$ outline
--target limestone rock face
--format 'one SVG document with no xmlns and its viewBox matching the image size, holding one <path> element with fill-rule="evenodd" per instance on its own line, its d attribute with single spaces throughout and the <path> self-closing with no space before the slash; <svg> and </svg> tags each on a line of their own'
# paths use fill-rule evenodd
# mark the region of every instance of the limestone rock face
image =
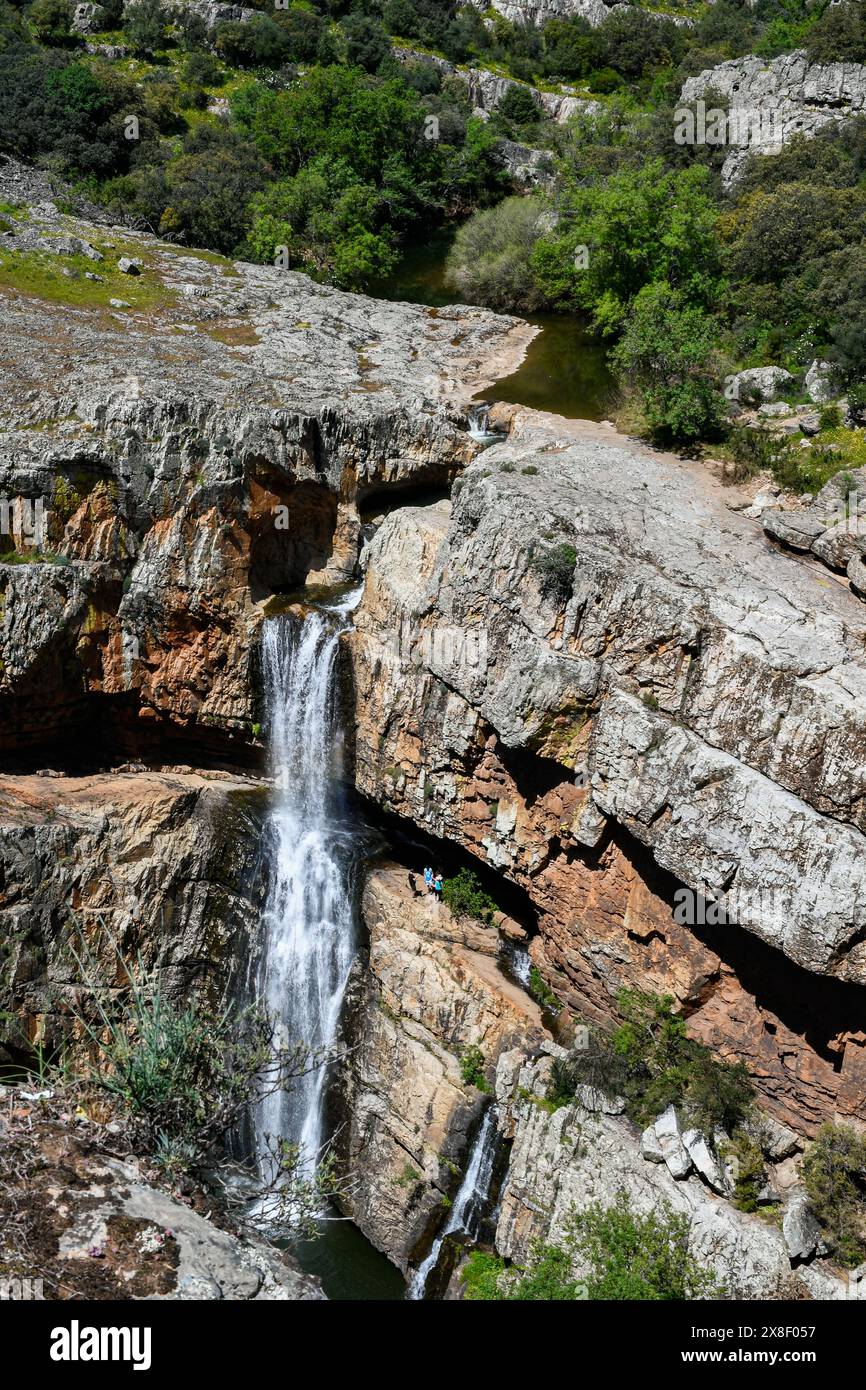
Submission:
<svg viewBox="0 0 866 1390">
<path fill-rule="evenodd" d="M 628 9 L 628 5 L 606 4 L 604 0 L 493 0 L 493 8 L 510 21 L 517 24 L 529 24 L 540 28 L 551 18 L 561 19 L 575 17 L 583 18 L 593 27 L 599 26 L 611 11 Z M 482 11 L 488 8 L 486 0 L 472 0 L 473 5 Z"/>
<path fill-rule="evenodd" d="M 483 1101 L 482 1093 L 462 1080 L 459 1057 L 469 1045 L 481 1048 L 491 1082 L 497 1056 L 520 1037 L 544 1037 L 538 1006 L 501 971 L 495 956 L 499 944 L 496 930 L 454 919 L 446 906 L 429 897 L 414 898 L 405 869 L 383 865 L 368 874 L 362 901 L 363 920 L 369 933 L 369 962 L 355 967 L 344 1032 L 348 1050 L 336 1088 L 343 1127 L 337 1139 L 354 1184 L 348 1210 L 367 1237 L 403 1270 L 427 1253 L 426 1244 L 447 1216 L 447 1198 L 452 1197 L 467 1156 L 468 1136 Z"/>
<path fill-rule="evenodd" d="M 728 189 L 735 183 L 750 155 L 776 153 L 796 135 L 811 137 L 830 123 L 843 121 L 861 113 L 866 107 L 866 66 L 855 63 L 810 64 L 804 51 L 794 51 L 769 61 L 756 57 L 735 58 L 685 80 L 680 97 L 684 105 L 718 96 L 739 122 L 736 140 L 722 167 L 722 181 Z"/>
<path fill-rule="evenodd" d="M 516 365 L 536 329 L 470 307 L 438 309 L 383 303 L 316 285 L 303 275 L 180 250 L 139 234 L 63 216 L 46 200 L 13 221 L 3 246 L 29 252 L 48 247 L 59 256 L 86 243 L 98 257 L 100 277 L 132 264 L 141 272 L 124 283 L 125 311 L 112 313 L 108 298 L 74 306 L 35 300 L 5 288 L 0 346 L 4 393 L 0 417 L 0 496 L 5 504 L 0 570 L 0 750 L 64 736 L 70 716 L 102 696 L 105 712 L 171 727 L 203 743 L 243 747 L 257 718 L 253 664 L 261 606 L 275 591 L 350 577 L 362 542 L 358 505 L 374 494 L 410 487 L 446 486 L 478 448 L 468 435 L 465 408 L 474 390 Z M 0 165 L 0 197 L 16 205 L 41 190 L 13 164 Z M 12 545 L 24 566 L 3 563 Z"/>
<path fill-rule="evenodd" d="M 828 1105 L 854 1115 L 863 1104 L 865 1076 L 860 998 L 865 977 L 866 882 L 862 774 L 866 744 L 864 615 L 856 598 L 767 546 L 757 523 L 729 511 L 720 492 L 689 464 L 653 454 L 604 430 L 513 410 L 509 439 L 486 450 L 455 488 L 452 507 L 405 508 L 386 519 L 368 550 L 366 588 L 350 641 L 356 709 L 355 778 L 360 789 L 391 811 L 463 846 L 526 889 L 539 916 L 531 956 L 557 995 L 581 1018 L 610 1019 L 617 989 L 629 985 L 672 993 L 683 1003 L 697 1037 L 751 1065 L 777 1118 L 799 1127 L 819 1124 Z M 537 556 L 562 554 L 564 595 L 545 588 Z"/>
<path fill-rule="evenodd" d="M 5 948 L 0 961 L 0 1056 L 21 1056 L 29 1045 L 41 1040 L 50 1052 L 69 1031 L 70 1019 L 64 1016 L 64 1000 L 79 998 L 76 987 L 81 978 L 72 951 L 81 952 L 82 934 L 108 980 L 116 975 L 115 943 L 129 961 L 140 958 L 145 967 L 158 966 L 167 995 L 181 998 L 193 987 L 203 987 L 220 999 L 244 959 L 257 928 L 262 888 L 259 862 L 263 797 L 253 782 L 228 776 L 187 774 L 107 774 L 84 778 L 0 777 L 0 932 Z"/>
<path fill-rule="evenodd" d="M 745 1299 L 804 1297 L 802 1279 L 782 1232 L 758 1218 L 739 1212 L 697 1177 L 675 1176 L 653 1151 L 641 1153 L 641 1139 L 625 1119 L 587 1112 L 578 1105 L 563 1105 L 551 1112 L 527 1097 L 527 1079 L 535 1064 L 531 1061 L 516 1069 L 511 1053 L 500 1059 L 504 1082 L 499 1095 L 503 1123 L 513 1135 L 510 1163 L 501 1194 L 495 1248 L 502 1255 L 518 1262 L 525 1260 L 534 1240 L 561 1244 L 571 1211 L 581 1211 L 594 1202 L 608 1208 L 623 1191 L 632 1209 L 641 1215 L 668 1210 L 689 1220 L 689 1252 L 730 1297 Z M 814 1286 L 824 1286 L 814 1297 L 845 1297 L 845 1284 L 827 1267 L 814 1265 Z M 579 1267 L 574 1270 L 578 1278 L 587 1272 Z"/>
<path fill-rule="evenodd" d="M 324 1299 L 318 1280 L 303 1274 L 293 1260 L 257 1240 L 212 1223 L 202 1194 L 197 1205 L 185 1202 L 156 1184 L 135 1159 L 112 1156 L 111 1139 L 97 1125 L 69 1116 L 46 1115 L 20 1101 L 4 1136 L 4 1153 L 9 1161 L 0 1199 L 0 1252 L 5 1272 L 16 1273 L 20 1261 L 32 1277 L 32 1248 L 37 1242 L 45 1299 L 138 1299 L 304 1301 Z M 3 1233 L 16 1232 L 7 1248 Z"/>
</svg>

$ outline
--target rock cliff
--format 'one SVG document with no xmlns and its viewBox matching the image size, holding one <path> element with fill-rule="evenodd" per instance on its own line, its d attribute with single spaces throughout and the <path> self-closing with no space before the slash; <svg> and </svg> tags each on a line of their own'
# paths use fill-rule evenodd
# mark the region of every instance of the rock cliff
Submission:
<svg viewBox="0 0 866 1390">
<path fill-rule="evenodd" d="M 0 748 L 65 742 L 72 724 L 149 721 L 213 752 L 222 747 L 237 759 L 256 722 L 254 652 L 261 603 L 275 591 L 350 576 L 362 541 L 359 507 L 382 491 L 447 485 L 476 448 L 466 432 L 465 406 L 473 391 L 519 358 L 535 329 L 471 308 L 429 309 L 374 301 L 314 285 L 305 275 L 231 262 L 61 216 L 52 203 L 40 203 L 0 238 L 0 364 L 6 387 L 0 415 L 0 497 L 6 502 L 0 560 Z M 0 197 L 20 198 L 16 165 L 0 169 Z M 82 249 L 93 252 L 92 270 L 81 271 Z M 28 289 L 37 272 L 46 282 L 38 296 Z M 139 275 L 121 273 L 121 262 L 138 263 Z"/>
<path fill-rule="evenodd" d="M 355 779 L 360 790 L 389 810 L 461 845 L 527 891 L 539 916 L 532 957 L 575 1017 L 609 1018 L 618 988 L 638 984 L 673 993 L 691 1016 L 694 1032 L 724 1052 L 745 1057 L 778 1116 L 809 1127 L 833 1111 L 861 1113 L 866 1075 L 860 1009 L 865 968 L 866 859 L 863 854 L 864 620 L 859 601 L 809 567 L 768 551 L 758 522 L 731 513 L 702 470 L 620 439 L 611 431 L 516 411 L 508 438 L 470 465 L 449 504 L 402 509 L 386 520 L 368 548 L 366 590 L 351 642 L 356 698 Z M 541 559 L 565 546 L 566 592 L 545 592 Z"/>
<path fill-rule="evenodd" d="M 369 874 L 363 895 L 362 916 L 369 935 L 369 950 L 357 961 L 345 1022 L 346 1053 L 337 1085 L 340 1151 L 354 1179 L 355 1192 L 347 1208 L 364 1233 L 403 1270 L 426 1254 L 432 1235 L 444 1219 L 483 1099 L 482 1091 L 462 1078 L 460 1059 L 466 1048 L 480 1048 L 491 1083 L 499 1054 L 518 1039 L 546 1036 L 538 1006 L 502 971 L 498 958 L 501 943 L 496 929 L 454 919 L 447 907 L 428 896 L 413 897 L 407 872 L 396 865 L 382 865 Z"/>
<path fill-rule="evenodd" d="M 755 57 L 733 59 L 687 80 L 682 88 L 681 101 L 687 104 L 704 99 L 708 106 L 721 105 L 740 120 L 741 135 L 726 158 L 721 172 L 724 185 L 731 188 L 751 154 L 775 154 L 796 134 L 809 138 L 828 125 L 861 114 L 866 108 L 866 66 L 855 63 L 810 64 L 804 51 L 796 51 L 768 61 Z"/>
</svg>

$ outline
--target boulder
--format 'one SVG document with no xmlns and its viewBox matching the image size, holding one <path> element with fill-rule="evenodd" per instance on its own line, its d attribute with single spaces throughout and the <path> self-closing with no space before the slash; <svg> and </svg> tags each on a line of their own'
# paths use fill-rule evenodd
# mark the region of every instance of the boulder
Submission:
<svg viewBox="0 0 866 1390">
<path fill-rule="evenodd" d="M 761 520 L 765 533 L 790 549 L 801 552 L 808 552 L 815 542 L 826 530 L 826 523 L 809 511 L 794 511 L 772 510 L 765 513 Z"/>
<path fill-rule="evenodd" d="M 728 396 L 742 404 L 747 404 L 752 400 L 758 399 L 763 402 L 772 402 L 780 391 L 794 384 L 794 377 L 786 370 L 777 366 L 744 369 L 732 376 L 728 382 Z"/>
<path fill-rule="evenodd" d="M 714 1191 L 724 1195 L 730 1191 L 729 1180 L 715 1150 L 703 1132 L 691 1127 L 682 1133 L 682 1143 L 696 1169 Z"/>
<path fill-rule="evenodd" d="M 118 269 L 124 274 L 132 276 L 140 276 L 142 268 L 142 262 L 138 259 L 124 256 L 119 258 L 118 263 Z"/>
<path fill-rule="evenodd" d="M 798 1193 L 790 1201 L 783 1216 L 782 1231 L 792 1261 L 805 1261 L 817 1255 L 826 1253 L 828 1248 L 824 1240 L 820 1226 L 812 1211 L 806 1193 Z"/>
<path fill-rule="evenodd" d="M 810 365 L 806 373 L 804 383 L 805 389 L 812 402 L 824 404 L 833 398 L 834 392 L 832 383 L 833 371 L 832 365 L 826 362 L 815 359 Z"/>
<path fill-rule="evenodd" d="M 684 1144 L 675 1107 L 671 1104 L 655 1122 L 654 1129 L 664 1162 L 673 1177 L 679 1179 L 686 1178 L 692 1168 L 692 1158 Z"/>
</svg>

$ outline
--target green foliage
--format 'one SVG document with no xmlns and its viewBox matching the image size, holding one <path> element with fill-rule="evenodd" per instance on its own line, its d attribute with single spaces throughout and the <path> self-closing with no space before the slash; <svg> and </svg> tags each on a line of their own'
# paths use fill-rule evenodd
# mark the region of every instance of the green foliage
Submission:
<svg viewBox="0 0 866 1390">
<path fill-rule="evenodd" d="M 567 1220 L 561 1246 L 535 1242 L 525 1266 L 509 1266 L 497 1256 L 478 1251 L 472 1252 L 461 1274 L 467 1301 L 571 1301 L 582 1299 L 609 1301 L 652 1301 L 693 1300 L 718 1295 L 711 1273 L 702 1268 L 688 1250 L 689 1218 L 675 1214 L 666 1203 L 660 1209 L 641 1216 L 632 1211 L 624 1191 L 620 1191 L 611 1207 L 595 1202 L 581 1211 L 573 1211 Z M 573 1273 L 576 1266 L 587 1271 L 585 1277 L 578 1280 Z"/>
<path fill-rule="evenodd" d="M 617 1301 L 648 1301 L 691 1300 L 712 1296 L 713 1277 L 698 1264 L 688 1250 L 689 1222 L 686 1216 L 674 1213 L 666 1202 L 660 1209 L 641 1216 L 632 1212 L 625 1191 L 620 1191 L 613 1206 L 605 1208 L 597 1202 L 571 1216 L 569 1248 L 589 1269 L 585 1295 L 592 1300 Z"/>
<path fill-rule="evenodd" d="M 567 603 L 572 594 L 575 567 L 577 563 L 577 552 L 571 544 L 562 543 L 533 554 L 531 564 L 538 577 L 540 590 L 543 597 L 553 599 L 561 606 Z"/>
<path fill-rule="evenodd" d="M 483 304 L 498 310 L 532 312 L 544 306 L 545 302 L 532 271 L 532 252 L 543 230 L 544 203 L 541 198 L 531 197 L 508 197 L 491 209 L 478 212 L 459 228 L 449 257 L 447 275 L 448 281 L 465 302 Z"/>
<path fill-rule="evenodd" d="M 549 1099 L 560 1105 L 573 1098 L 577 1085 L 588 1085 L 607 1095 L 625 1097 L 627 1113 L 636 1123 L 646 1126 L 671 1104 L 682 1111 L 688 1123 L 710 1135 L 718 1128 L 732 1133 L 748 1115 L 755 1092 L 744 1064 L 716 1061 L 706 1047 L 687 1036 L 684 1018 L 673 1011 L 673 998 L 625 989 L 617 998 L 623 1022 L 610 1036 L 590 1031 L 588 1048 L 574 1053 L 554 1073 Z"/>
<path fill-rule="evenodd" d="M 496 903 L 482 887 L 476 873 L 465 867 L 460 869 L 456 875 L 443 881 L 442 898 L 454 915 L 458 917 L 465 916 L 490 924 L 497 909 Z"/>
<path fill-rule="evenodd" d="M 69 0 L 36 0 L 29 12 L 29 19 L 35 34 L 40 41 L 50 46 L 59 46 L 69 43 L 72 37 L 71 27 L 73 14 Z"/>
<path fill-rule="evenodd" d="M 822 1127 L 803 1161 L 801 1172 L 813 1211 L 833 1249 L 846 1266 L 854 1267 L 866 1259 L 866 1137 L 849 1126 L 829 1123 Z"/>
<path fill-rule="evenodd" d="M 483 1053 L 480 1047 L 476 1045 L 469 1045 L 462 1052 L 460 1058 L 460 1068 L 462 1081 L 483 1091 L 488 1089 L 485 1076 L 485 1061 Z"/>
<path fill-rule="evenodd" d="M 166 39 L 167 14 L 160 0 L 139 0 L 128 7 L 123 12 L 123 40 L 138 55 L 151 56 L 164 46 Z"/>
<path fill-rule="evenodd" d="M 600 333 L 612 334 L 621 331 L 634 301 L 643 287 L 656 283 L 669 286 L 679 309 L 685 311 L 691 306 L 709 307 L 718 297 L 720 274 L 715 210 L 709 191 L 710 172 L 702 165 L 666 172 L 657 158 L 637 168 L 625 168 L 603 179 L 568 186 L 565 193 L 567 217 L 561 216 L 552 230 L 540 238 L 532 256 L 539 285 L 550 300 L 561 307 L 587 310 Z M 579 247 L 587 247 L 588 261 L 578 254 Z"/>
<path fill-rule="evenodd" d="M 553 991 L 547 984 L 539 969 L 533 964 L 530 968 L 530 978 L 529 989 L 531 994 L 539 1004 L 555 1012 L 559 1010 L 561 1005 L 559 1000 Z"/>
<path fill-rule="evenodd" d="M 760 1144 L 755 1137 L 741 1127 L 734 1130 L 729 1144 L 724 1146 L 724 1155 L 733 1159 L 735 1170 L 733 1203 L 738 1209 L 748 1213 L 756 1212 L 760 1206 L 759 1198 L 766 1181 L 764 1157 Z"/>
<path fill-rule="evenodd" d="M 684 443 L 717 435 L 724 419 L 724 401 L 717 387 L 719 371 L 715 361 L 718 330 L 714 320 L 699 306 L 687 304 L 684 295 L 665 283 L 656 282 L 641 289 L 633 303 L 622 337 L 610 356 L 614 366 L 639 394 L 644 414 L 653 433 L 663 439 Z"/>
</svg>

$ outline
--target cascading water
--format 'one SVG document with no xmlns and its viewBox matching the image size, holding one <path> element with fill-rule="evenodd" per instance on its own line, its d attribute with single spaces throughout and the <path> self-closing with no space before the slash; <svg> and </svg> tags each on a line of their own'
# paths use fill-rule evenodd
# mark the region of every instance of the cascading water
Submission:
<svg viewBox="0 0 866 1390">
<path fill-rule="evenodd" d="M 287 615 L 267 620 L 263 634 L 263 660 L 270 752 L 275 788 L 268 828 L 272 875 L 264 912 L 264 943 L 258 993 L 283 1045 L 302 1043 L 320 1056 L 332 1047 L 355 948 L 353 881 L 356 836 L 343 807 L 340 792 L 339 741 L 336 712 L 336 661 L 340 634 L 361 590 L 326 612 L 314 611 L 301 622 Z M 263 1095 L 254 1118 L 257 1155 L 263 1179 L 273 1177 L 272 1141 L 278 1138 L 299 1145 L 301 1173 L 312 1176 L 323 1144 L 323 1111 L 327 1065 L 318 1065 L 296 1081 L 291 1091 Z"/>
<path fill-rule="evenodd" d="M 486 444 L 491 444 L 504 438 L 503 434 L 490 431 L 488 427 L 489 409 L 488 405 L 474 405 L 468 410 L 469 434 L 473 440 Z"/>
<path fill-rule="evenodd" d="M 466 1171 L 446 1224 L 435 1240 L 429 1254 L 413 1276 L 408 1288 L 407 1298 L 418 1301 L 423 1298 L 430 1274 L 436 1267 L 445 1238 L 452 1234 L 461 1233 L 472 1239 L 477 1236 L 489 1197 L 495 1164 L 497 1141 L 497 1107 L 491 1104 L 486 1111 L 474 1143 Z"/>
</svg>

